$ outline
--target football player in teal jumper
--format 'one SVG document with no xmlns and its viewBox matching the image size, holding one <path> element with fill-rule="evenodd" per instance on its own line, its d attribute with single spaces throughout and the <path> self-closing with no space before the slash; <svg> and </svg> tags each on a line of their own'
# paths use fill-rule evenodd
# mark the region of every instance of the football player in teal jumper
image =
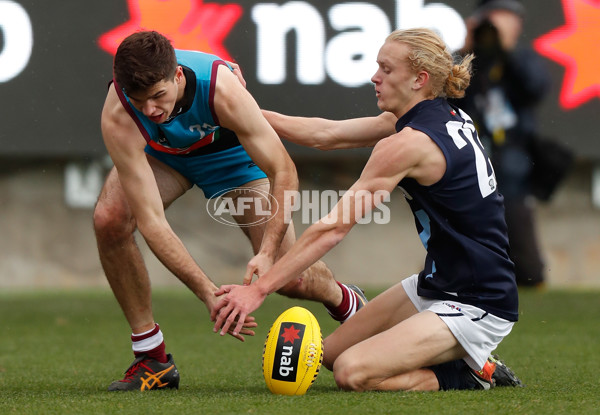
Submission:
<svg viewBox="0 0 600 415">
<path fill-rule="evenodd" d="M 285 216 L 286 197 L 297 189 L 298 181 L 295 167 L 277 135 L 244 85 L 238 68 L 216 56 L 196 51 L 175 50 L 167 38 L 156 32 L 144 31 L 131 34 L 120 44 L 114 59 L 114 79 L 109 87 L 101 118 L 103 140 L 114 164 L 101 192 L 94 213 L 94 225 L 100 259 L 110 286 L 131 328 L 132 347 L 135 359 L 123 379 L 112 383 L 108 390 L 141 390 L 179 387 L 179 374 L 171 355 L 167 354 L 162 331 L 154 319 L 149 276 L 133 233 L 138 229 L 155 256 L 200 299 L 212 314 L 218 299 L 215 295 L 217 287 L 196 262 L 168 223 L 164 209 L 196 184 L 208 198 L 221 196 L 238 197 L 246 190 L 269 196 L 232 216 L 250 240 L 255 255 L 246 267 L 250 274 L 261 276 L 295 241 L 294 229 Z M 278 290 L 289 297 L 313 300 L 323 303 L 335 319 L 344 321 L 367 301 L 358 287 L 338 283 L 328 268 L 321 261 Z M 243 341 L 245 335 L 253 335 L 254 319 L 245 315 L 241 327 L 233 336 Z M 260 221 L 259 213 L 269 210 L 269 206 L 279 206 L 266 221 Z M 187 220 L 193 226 L 194 216 Z"/>
</svg>

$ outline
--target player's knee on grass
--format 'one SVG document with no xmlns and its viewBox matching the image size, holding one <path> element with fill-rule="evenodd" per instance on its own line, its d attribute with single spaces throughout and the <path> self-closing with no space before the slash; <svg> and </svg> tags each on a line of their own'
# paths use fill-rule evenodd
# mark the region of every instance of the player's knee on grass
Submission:
<svg viewBox="0 0 600 415">
<path fill-rule="evenodd" d="M 351 357 L 346 354 L 341 354 L 335 361 L 333 365 L 333 373 L 336 384 L 343 390 L 356 391 L 361 391 L 370 390 L 374 387 L 366 376 L 359 360 Z"/>
</svg>

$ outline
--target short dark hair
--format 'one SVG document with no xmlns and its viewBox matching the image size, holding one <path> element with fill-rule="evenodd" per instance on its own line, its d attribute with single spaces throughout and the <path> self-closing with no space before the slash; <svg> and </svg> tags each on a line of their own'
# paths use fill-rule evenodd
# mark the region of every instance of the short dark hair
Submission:
<svg viewBox="0 0 600 415">
<path fill-rule="evenodd" d="M 120 44 L 115 55 L 113 67 L 113 75 L 116 82 L 123 90 L 130 92 L 137 92 L 146 90 L 161 81 L 170 80 L 175 76 L 177 62 L 174 49 L 169 39 L 155 31 L 139 31 L 128 36 Z"/>
</svg>

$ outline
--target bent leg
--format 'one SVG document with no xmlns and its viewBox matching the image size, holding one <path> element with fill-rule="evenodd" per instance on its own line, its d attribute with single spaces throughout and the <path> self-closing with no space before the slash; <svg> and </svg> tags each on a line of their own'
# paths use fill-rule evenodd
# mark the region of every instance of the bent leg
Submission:
<svg viewBox="0 0 600 415">
<path fill-rule="evenodd" d="M 439 386 L 435 373 L 426 367 L 464 357 L 466 353 L 443 321 L 434 313 L 427 311 L 418 313 L 400 283 L 389 289 L 371 301 L 351 319 L 341 326 L 325 340 L 324 365 L 333 370 L 336 383 L 343 389 L 360 391 L 369 390 L 438 390 Z"/>
<path fill-rule="evenodd" d="M 346 350 L 354 345 L 391 328 L 403 321 L 418 313 L 418 311 L 405 293 L 402 283 L 398 283 L 377 296 L 370 301 L 349 320 L 324 339 L 324 348 L 323 365 L 331 371 L 335 360 Z"/>
<path fill-rule="evenodd" d="M 428 367 L 437 364 L 462 358 L 467 354 L 441 319 L 434 313 L 426 311 L 413 316 L 390 329 L 369 338 L 353 346 L 342 353 L 334 363 L 333 371 L 336 382 L 342 389 L 359 391 L 370 390 L 439 390 L 439 384 L 435 375 Z"/>
<path fill-rule="evenodd" d="M 126 196 L 120 184 L 117 170 L 113 168 L 109 174 L 103 187 L 94 211 L 94 227 L 100 260 L 109 284 L 129 323 L 133 333 L 138 333 L 153 329 L 154 321 L 152 313 L 150 279 L 141 253 L 135 241 L 134 232 L 136 228 L 136 222 L 129 207 Z M 192 186 L 186 179 L 169 167 L 148 156 L 149 161 L 154 172 L 165 207 L 188 190 Z"/>
</svg>

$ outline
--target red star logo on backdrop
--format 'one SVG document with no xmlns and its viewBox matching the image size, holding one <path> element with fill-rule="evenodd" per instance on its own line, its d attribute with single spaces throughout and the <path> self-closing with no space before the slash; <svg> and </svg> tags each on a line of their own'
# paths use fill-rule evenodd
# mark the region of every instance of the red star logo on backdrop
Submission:
<svg viewBox="0 0 600 415">
<path fill-rule="evenodd" d="M 284 328 L 284 333 L 280 336 L 285 339 L 284 342 L 285 343 L 289 341 L 290 343 L 294 343 L 294 340 L 299 339 L 301 338 L 298 335 L 298 334 L 300 330 L 299 329 L 295 329 L 293 325 L 292 326 L 288 328 Z"/>
<path fill-rule="evenodd" d="M 138 30 L 155 30 L 163 34 L 172 41 L 175 48 L 197 50 L 217 55 L 226 60 L 232 60 L 230 55 L 223 45 L 224 40 L 242 14 L 243 10 L 239 4 L 222 4 L 206 3 L 202 0 L 127 0 L 130 20 L 106 33 L 99 38 L 99 43 L 102 49 L 113 55 L 115 54 L 118 46 L 125 37 Z"/>
<path fill-rule="evenodd" d="M 566 24 L 542 36 L 534 41 L 533 45 L 537 52 L 557 62 L 565 67 L 565 74 L 559 100 L 562 107 L 566 109 L 573 109 L 596 97 L 600 97 L 600 0 L 562 0 Z"/>
</svg>

